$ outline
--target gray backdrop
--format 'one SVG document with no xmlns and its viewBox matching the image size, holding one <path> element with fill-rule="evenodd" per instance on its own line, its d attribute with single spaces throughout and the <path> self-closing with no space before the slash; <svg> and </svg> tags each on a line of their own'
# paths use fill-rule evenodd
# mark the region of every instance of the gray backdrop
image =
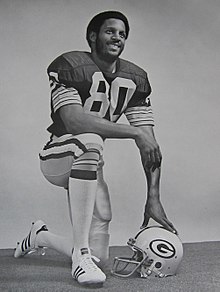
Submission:
<svg viewBox="0 0 220 292">
<path fill-rule="evenodd" d="M 220 2 L 216 0 L 141 0 L 137 1 L 123 0 L 63 0 L 0 0 L 0 21 L 1 43 L 0 47 L 1 71 L 0 88 L 1 88 L 0 125 L 1 144 L 0 185 L 0 248 L 14 247 L 16 240 L 22 238 L 28 230 L 31 222 L 39 218 L 45 220 L 51 230 L 67 236 L 70 231 L 66 195 L 64 191 L 49 184 L 42 176 L 39 168 L 38 153 L 49 137 L 46 128 L 50 123 L 49 114 L 49 86 L 46 73 L 46 69 L 50 62 L 61 53 L 72 50 L 89 50 L 85 38 L 85 32 L 88 21 L 98 12 L 110 9 L 120 10 L 128 16 L 131 27 L 131 33 L 122 57 L 134 62 L 148 71 L 153 90 L 151 98 L 155 114 L 156 127 L 155 132 L 163 153 L 163 160 L 161 190 L 161 197 L 169 218 L 174 222 L 184 242 L 220 240 L 219 221 L 220 217 L 219 206 L 220 174 L 219 170 L 220 154 L 219 146 L 220 136 L 219 92 L 220 44 L 219 30 L 220 24 Z M 146 194 L 146 185 L 137 150 L 134 143 L 130 140 L 124 141 L 111 140 L 106 143 L 105 156 L 106 160 L 105 171 L 111 194 L 113 211 L 113 220 L 111 226 L 111 244 L 125 244 L 128 238 L 137 232 L 142 220 L 143 210 Z"/>
</svg>

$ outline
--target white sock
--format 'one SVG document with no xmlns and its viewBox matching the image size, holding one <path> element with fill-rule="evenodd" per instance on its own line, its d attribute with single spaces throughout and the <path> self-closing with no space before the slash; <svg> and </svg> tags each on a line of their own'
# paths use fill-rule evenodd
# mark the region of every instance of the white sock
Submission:
<svg viewBox="0 0 220 292">
<path fill-rule="evenodd" d="M 100 259 L 100 265 L 103 267 L 108 264 L 109 254 L 109 237 L 110 239 L 109 230 L 109 225 L 112 217 L 111 210 L 111 206 L 109 193 L 107 185 L 104 180 L 103 172 L 103 168 L 99 166 L 97 173 L 97 187 L 95 205 L 91 225 L 89 239 L 89 244 L 91 249 L 91 253 Z"/>
<path fill-rule="evenodd" d="M 109 199 L 109 195 L 106 183 L 104 182 L 102 169 L 98 171 L 98 186 L 96 180 L 94 181 L 80 180 L 71 178 L 69 183 L 70 195 L 71 213 L 74 225 L 73 229 L 74 237 L 65 237 L 52 233 L 49 231 L 41 232 L 37 235 L 36 242 L 38 246 L 51 248 L 69 257 L 72 257 L 73 248 L 79 252 L 81 248 L 87 248 L 91 247 L 92 253 L 103 261 L 107 260 L 109 256 L 109 236 L 108 232 L 109 226 L 109 222 L 111 219 L 111 208 Z M 97 208 L 103 211 L 103 216 L 109 218 L 109 220 L 101 220 L 96 217 L 97 213 Z M 94 200 L 97 200 L 95 208 L 94 206 Z"/>
<path fill-rule="evenodd" d="M 69 183 L 70 202 L 73 224 L 73 232 L 74 248 L 74 252 L 79 253 L 82 248 L 89 248 L 89 234 L 92 218 L 94 207 L 96 193 L 97 181 L 95 180 L 85 180 L 70 178 Z"/>
<path fill-rule="evenodd" d="M 71 258 L 73 249 L 73 239 L 70 237 L 65 237 L 49 232 L 51 231 L 47 231 L 45 232 L 39 232 L 39 233 L 36 238 L 36 244 L 40 247 L 45 247 L 53 249 Z"/>
</svg>

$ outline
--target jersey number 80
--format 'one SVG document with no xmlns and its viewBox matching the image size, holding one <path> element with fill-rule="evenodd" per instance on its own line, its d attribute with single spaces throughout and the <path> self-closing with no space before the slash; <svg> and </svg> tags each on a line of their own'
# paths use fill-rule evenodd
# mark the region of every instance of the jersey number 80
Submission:
<svg viewBox="0 0 220 292">
<path fill-rule="evenodd" d="M 90 97 L 86 99 L 84 106 L 85 111 L 91 114 L 102 118 L 106 116 L 108 110 L 109 111 L 110 119 L 111 121 L 115 121 L 121 114 L 126 107 L 134 92 L 136 88 L 136 84 L 131 80 L 120 77 L 116 77 L 112 82 L 110 86 L 108 82 L 107 82 L 102 73 L 103 72 L 95 72 L 92 77 L 92 84 L 89 93 L 90 93 Z"/>
</svg>

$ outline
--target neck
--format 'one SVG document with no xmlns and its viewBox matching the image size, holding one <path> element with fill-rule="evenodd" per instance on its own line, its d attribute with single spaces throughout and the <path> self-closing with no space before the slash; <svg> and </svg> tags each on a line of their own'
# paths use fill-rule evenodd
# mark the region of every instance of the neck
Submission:
<svg viewBox="0 0 220 292">
<path fill-rule="evenodd" d="M 115 72 L 116 68 L 116 65 L 117 59 L 112 61 L 113 60 L 104 60 L 99 57 L 95 51 L 92 51 L 91 55 L 93 60 L 100 69 L 102 71 L 107 72 L 111 72 L 109 73 Z"/>
</svg>

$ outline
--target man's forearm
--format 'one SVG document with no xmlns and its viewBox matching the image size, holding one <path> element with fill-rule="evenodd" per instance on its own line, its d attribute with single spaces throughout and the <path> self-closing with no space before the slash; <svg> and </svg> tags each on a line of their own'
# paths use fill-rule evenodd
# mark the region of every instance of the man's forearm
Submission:
<svg viewBox="0 0 220 292">
<path fill-rule="evenodd" d="M 147 190 L 148 197 L 155 197 L 159 198 L 160 179 L 160 172 L 161 174 L 160 164 L 159 164 L 156 166 L 152 165 L 151 164 L 149 168 L 148 166 L 145 162 L 145 156 L 144 158 L 142 154 L 141 156 L 142 164 L 143 166 L 147 182 L 147 186 L 148 192 Z M 154 132 L 153 127 L 146 126 L 141 128 L 147 133 L 154 139 L 155 139 L 155 135 Z"/>
<path fill-rule="evenodd" d="M 81 125 L 77 127 L 78 131 L 85 132 L 92 132 L 100 135 L 105 138 L 114 138 L 121 139 L 128 138 L 135 139 L 138 135 L 138 129 L 132 126 L 124 124 L 117 123 L 117 124 L 102 118 L 86 114 L 84 116 L 84 121 Z"/>
<path fill-rule="evenodd" d="M 63 108 L 60 110 L 60 114 L 68 132 L 74 135 L 85 133 L 95 133 L 105 138 L 117 138 L 122 139 L 127 138 L 136 139 L 140 133 L 140 129 L 137 128 L 130 125 L 122 124 L 117 124 L 102 118 L 86 113 L 79 107 Z M 71 110 L 71 114 L 69 114 L 68 110 Z"/>
<path fill-rule="evenodd" d="M 86 113 L 81 106 L 77 105 L 68 105 L 60 108 L 59 113 L 68 133 L 70 133 L 74 135 L 86 133 L 94 133 L 106 138 L 126 139 L 127 138 L 134 139 L 136 144 L 139 149 L 142 159 L 144 165 L 148 166 L 152 166 L 155 168 L 159 166 L 161 161 L 161 156 L 159 147 L 154 137 L 153 129 L 151 125 L 142 127 L 135 127 L 131 125 L 121 124 L 115 123 L 99 117 Z"/>
<path fill-rule="evenodd" d="M 159 188 L 160 190 L 160 175 L 161 171 L 160 167 L 159 167 L 154 170 L 155 171 L 144 169 L 146 177 L 147 183 L 147 192 L 148 198 L 150 197 L 154 197 L 159 199 L 160 195 Z"/>
</svg>

